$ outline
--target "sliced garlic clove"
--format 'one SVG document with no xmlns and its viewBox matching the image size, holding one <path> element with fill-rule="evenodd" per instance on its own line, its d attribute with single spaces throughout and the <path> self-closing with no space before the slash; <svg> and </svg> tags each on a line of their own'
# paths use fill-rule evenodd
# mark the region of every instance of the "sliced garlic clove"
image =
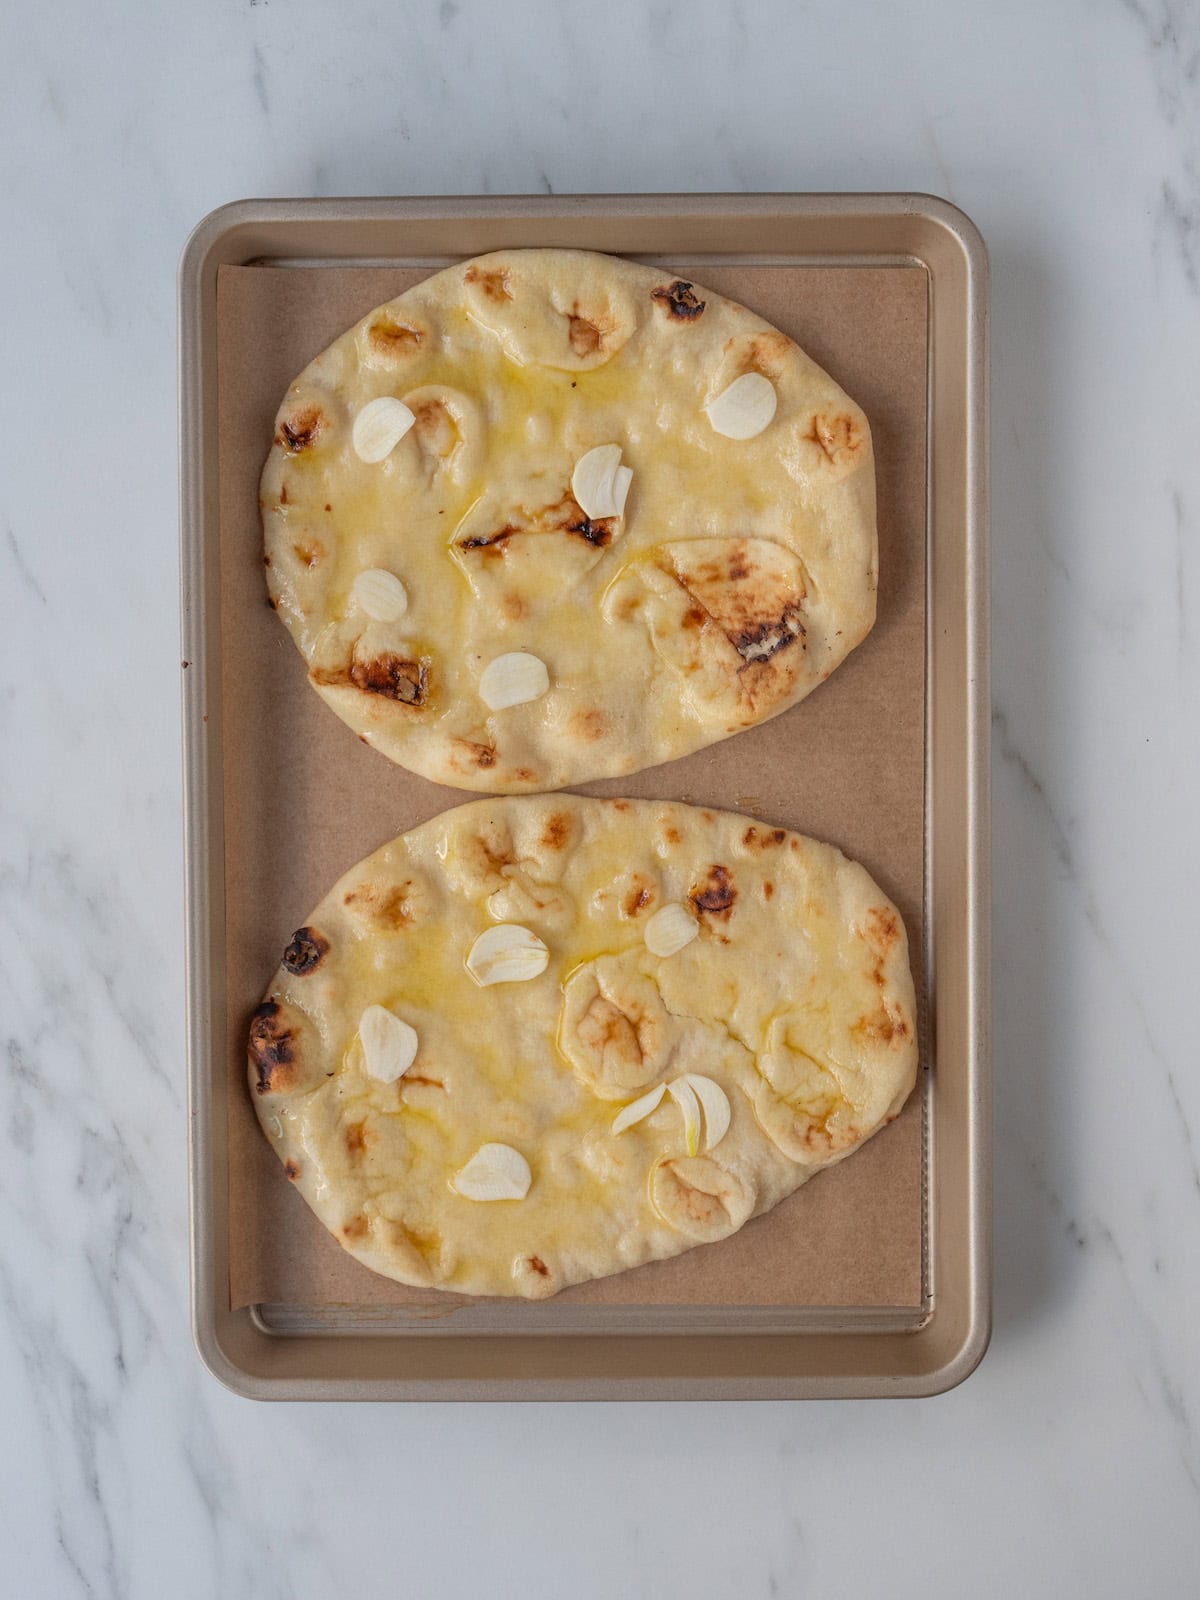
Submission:
<svg viewBox="0 0 1200 1600">
<path fill-rule="evenodd" d="M 698 1153 L 701 1127 L 701 1112 L 698 1097 L 685 1076 L 668 1083 L 668 1091 L 679 1107 L 683 1116 L 686 1148 L 688 1156 L 694 1156 Z"/>
<path fill-rule="evenodd" d="M 577 503 L 589 519 L 598 520 L 622 515 L 632 477 L 632 469 L 621 466 L 621 445 L 609 444 L 596 447 L 584 454 L 576 463 L 571 480 L 571 491 Z"/>
<path fill-rule="evenodd" d="M 351 586 L 351 599 L 370 619 L 386 623 L 398 621 L 407 612 L 408 596 L 403 581 L 385 569 L 373 568 L 359 572 Z"/>
<path fill-rule="evenodd" d="M 653 955 L 667 958 L 682 949 L 699 935 L 699 924 L 681 903 L 670 903 L 663 906 L 650 917 L 645 926 L 644 935 L 645 944 Z"/>
<path fill-rule="evenodd" d="M 526 981 L 538 977 L 545 971 L 549 957 L 548 948 L 540 938 L 524 926 L 503 922 L 484 931 L 475 941 L 466 959 L 467 968 L 482 987 L 504 982 Z"/>
<path fill-rule="evenodd" d="M 520 1200 L 526 1197 L 532 1182 L 532 1174 L 526 1159 L 513 1147 L 500 1143 L 488 1143 L 481 1146 L 474 1156 L 454 1175 L 453 1184 L 459 1194 L 474 1201 Z"/>
<path fill-rule="evenodd" d="M 535 700 L 548 691 L 549 675 L 545 662 L 536 656 L 525 652 L 510 652 L 494 658 L 481 673 L 479 689 L 480 695 L 490 710 L 500 710 Z"/>
<path fill-rule="evenodd" d="M 687 1073 L 684 1079 L 695 1094 L 703 1110 L 705 1130 L 705 1150 L 711 1150 L 719 1144 L 728 1130 L 731 1118 L 730 1102 L 723 1089 L 714 1080 L 699 1074 Z"/>
<path fill-rule="evenodd" d="M 402 1077 L 413 1063 L 418 1047 L 418 1035 L 410 1025 L 381 1005 L 370 1005 L 362 1013 L 358 1029 L 367 1073 L 380 1082 L 391 1083 Z"/>
<path fill-rule="evenodd" d="M 777 404 L 777 394 L 769 380 L 760 373 L 750 372 L 741 376 L 705 405 L 704 410 L 714 431 L 726 437 L 738 440 L 747 440 L 760 434 L 773 419 Z"/>
<path fill-rule="evenodd" d="M 664 1095 L 666 1086 L 661 1083 L 622 1109 L 612 1123 L 612 1134 L 618 1135 L 648 1117 L 658 1106 Z"/>
<path fill-rule="evenodd" d="M 382 396 L 363 405 L 356 415 L 352 429 L 352 444 L 360 459 L 370 464 L 382 462 L 415 423 L 414 413 L 403 401 L 391 396 Z"/>
</svg>

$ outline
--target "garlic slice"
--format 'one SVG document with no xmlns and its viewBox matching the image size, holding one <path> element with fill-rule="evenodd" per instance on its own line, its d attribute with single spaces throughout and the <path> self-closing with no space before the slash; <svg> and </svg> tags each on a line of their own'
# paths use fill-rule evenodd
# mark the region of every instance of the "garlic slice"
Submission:
<svg viewBox="0 0 1200 1600">
<path fill-rule="evenodd" d="M 545 972 L 549 957 L 548 948 L 542 940 L 528 929 L 518 924 L 503 923 L 487 929 L 476 939 L 466 959 L 466 965 L 478 984 L 484 987 L 503 982 L 528 981 Z"/>
<path fill-rule="evenodd" d="M 686 1076 L 675 1080 L 668 1084 L 668 1091 L 679 1107 L 683 1117 L 687 1155 L 695 1157 L 698 1153 L 701 1128 L 701 1116 L 700 1105 L 696 1094 Z"/>
<path fill-rule="evenodd" d="M 479 688 L 480 695 L 490 710 L 501 710 L 516 705 L 531 702 L 547 692 L 549 685 L 549 674 L 545 662 L 536 656 L 525 652 L 510 652 L 494 658 L 481 673 Z"/>
<path fill-rule="evenodd" d="M 714 1080 L 699 1074 L 690 1073 L 683 1075 L 687 1085 L 693 1090 L 703 1109 L 705 1131 L 704 1148 L 710 1150 L 720 1143 L 728 1130 L 731 1118 L 730 1103 L 723 1089 Z"/>
<path fill-rule="evenodd" d="M 415 423 L 414 414 L 406 404 L 393 396 L 381 396 L 363 406 L 355 416 L 352 429 L 352 444 L 360 459 L 370 464 L 382 462 Z"/>
<path fill-rule="evenodd" d="M 360 1018 L 358 1033 L 362 1046 L 367 1074 L 384 1083 L 393 1083 L 405 1074 L 414 1061 L 419 1041 L 416 1030 L 382 1005 L 374 1004 L 366 1007 Z"/>
<path fill-rule="evenodd" d="M 660 1083 L 646 1093 L 623 1108 L 614 1119 L 612 1126 L 612 1134 L 618 1135 L 646 1118 L 657 1108 L 663 1097 L 666 1088 L 665 1084 Z"/>
<path fill-rule="evenodd" d="M 373 620 L 387 623 L 399 620 L 407 612 L 408 596 L 403 582 L 391 572 L 380 568 L 362 570 L 354 579 L 351 589 L 351 600 Z"/>
<path fill-rule="evenodd" d="M 769 380 L 759 372 L 749 372 L 738 378 L 703 407 L 714 432 L 738 440 L 747 440 L 760 434 L 774 418 L 778 395 Z"/>
<path fill-rule="evenodd" d="M 576 462 L 571 481 L 572 495 L 587 517 L 594 520 L 622 516 L 633 474 L 632 469 L 621 465 L 622 447 L 616 443 L 596 447 L 586 453 Z"/>
<path fill-rule="evenodd" d="M 682 949 L 699 935 L 699 925 L 695 918 L 691 916 L 682 904 L 676 902 L 664 905 L 649 918 L 644 929 L 645 944 L 653 955 L 667 958 Z"/>
<path fill-rule="evenodd" d="M 480 1202 L 524 1199 L 532 1183 L 531 1170 L 525 1158 L 513 1147 L 500 1143 L 485 1143 L 454 1177 L 453 1184 L 458 1193 L 466 1198 Z"/>
</svg>

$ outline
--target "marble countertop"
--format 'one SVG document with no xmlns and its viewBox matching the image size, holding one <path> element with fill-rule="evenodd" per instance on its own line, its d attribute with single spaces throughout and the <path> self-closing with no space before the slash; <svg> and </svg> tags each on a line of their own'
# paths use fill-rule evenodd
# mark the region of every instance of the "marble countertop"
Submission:
<svg viewBox="0 0 1200 1600">
<path fill-rule="evenodd" d="M 7 17 L 0 406 L 0 1015 L 4 1087 L 0 1110 L 0 1553 L 10 1593 L 31 1596 L 739 1595 L 1192 1596 L 1200 1569 L 1200 1059 L 1192 1008 L 1200 761 L 1200 9 L 1182 0 L 820 7 L 798 0 L 362 4 L 244 0 L 189 7 L 62 2 Z M 229 1396 L 200 1366 L 188 1333 L 183 1077 L 173 272 L 188 229 L 213 206 L 243 195 L 678 190 L 919 189 L 945 194 L 978 221 L 993 262 L 996 1116 L 996 1328 L 989 1356 L 963 1388 L 927 1403 L 264 1407 Z"/>
</svg>

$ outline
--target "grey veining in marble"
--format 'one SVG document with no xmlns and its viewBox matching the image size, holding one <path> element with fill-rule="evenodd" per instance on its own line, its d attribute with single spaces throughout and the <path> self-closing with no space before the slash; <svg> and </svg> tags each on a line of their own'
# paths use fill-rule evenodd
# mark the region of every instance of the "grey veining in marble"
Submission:
<svg viewBox="0 0 1200 1600">
<path fill-rule="evenodd" d="M 1071 0 L 1045 5 L 731 3 L 412 0 L 406 5 L 256 0 L 190 7 L 62 4 L 5 9 L 0 187 L 0 1067 L 0 1591 L 31 1597 L 426 1595 L 940 1595 L 1053 1595 L 1192 1597 L 1200 1570 L 1200 1052 L 1193 1004 L 1200 851 L 1200 447 L 1200 8 L 1186 0 Z M 997 1335 L 982 1368 L 960 1391 L 932 1403 L 787 1406 L 262 1408 L 231 1398 L 202 1371 L 187 1334 L 176 588 L 174 270 L 186 231 L 211 207 L 242 194 L 915 188 L 945 193 L 977 219 L 993 257 L 997 1182 Z"/>
</svg>

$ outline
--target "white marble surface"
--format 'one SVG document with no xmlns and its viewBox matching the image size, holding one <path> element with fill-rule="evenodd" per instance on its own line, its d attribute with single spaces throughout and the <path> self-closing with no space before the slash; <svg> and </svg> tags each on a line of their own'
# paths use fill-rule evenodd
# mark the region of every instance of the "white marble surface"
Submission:
<svg viewBox="0 0 1200 1600">
<path fill-rule="evenodd" d="M 1181 0 L 828 7 L 806 3 L 321 3 L 311 0 L 24 7 L 6 0 L 0 277 L 0 1028 L 4 1041 L 0 1161 L 0 1589 L 23 1596 L 765 1595 L 1192 1596 L 1200 1590 L 1200 1057 L 1195 1009 L 1200 757 L 1200 8 Z M 212 206 L 246 194 L 723 189 L 931 189 L 972 213 L 991 244 L 994 278 L 997 1326 L 991 1353 L 965 1387 L 934 1402 L 789 1406 L 261 1407 L 231 1397 L 200 1369 L 187 1328 L 176 591 L 174 265 L 188 228 Z"/>
</svg>

